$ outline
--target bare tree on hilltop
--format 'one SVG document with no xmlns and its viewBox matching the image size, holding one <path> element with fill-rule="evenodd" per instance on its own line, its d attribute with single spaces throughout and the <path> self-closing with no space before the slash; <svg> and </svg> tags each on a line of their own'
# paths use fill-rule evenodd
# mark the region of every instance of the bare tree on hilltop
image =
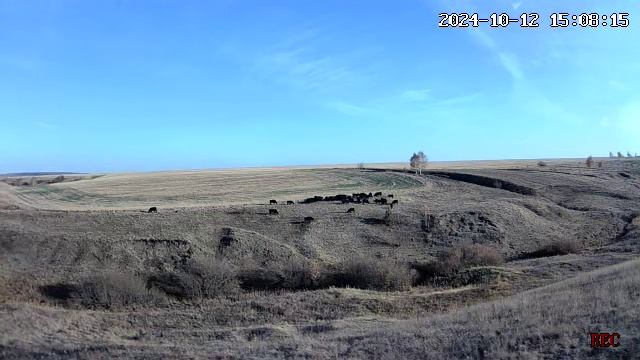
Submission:
<svg viewBox="0 0 640 360">
<path fill-rule="evenodd" d="M 413 153 L 413 154 L 410 159 L 410 164 L 411 168 L 415 169 L 417 175 L 418 174 L 422 174 L 422 168 L 426 166 L 428 162 L 428 159 L 424 152 L 420 151 L 417 153 Z"/>
<path fill-rule="evenodd" d="M 617 153 L 617 157 L 619 158 L 623 158 L 624 157 L 622 153 L 619 151 Z"/>
</svg>

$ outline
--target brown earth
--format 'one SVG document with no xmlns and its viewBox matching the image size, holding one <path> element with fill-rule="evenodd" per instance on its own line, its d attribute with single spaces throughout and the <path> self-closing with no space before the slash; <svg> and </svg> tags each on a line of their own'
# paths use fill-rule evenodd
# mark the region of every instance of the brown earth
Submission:
<svg viewBox="0 0 640 360">
<path fill-rule="evenodd" d="M 635 305 L 640 296 L 640 245 L 640 160 L 606 160 L 603 168 L 588 169 L 579 161 L 561 160 L 539 167 L 536 161 L 454 164 L 431 167 L 420 176 L 403 170 L 401 165 L 380 165 L 362 170 L 347 168 L 254 169 L 107 175 L 26 187 L 14 178 L 0 183 L 0 352 L 6 358 L 215 357 L 271 358 L 295 357 L 312 358 L 430 358 L 465 357 L 507 358 L 624 357 L 639 349 L 640 325 Z M 244 288 L 238 292 L 196 299 L 180 299 L 169 296 L 162 304 L 98 306 L 64 301 L 60 293 L 98 274 L 120 272 L 144 278 L 152 273 L 177 271 L 194 259 L 216 259 L 236 269 L 260 269 L 278 274 L 292 264 L 310 262 L 323 269 L 334 269 L 355 256 L 400 267 L 432 261 L 443 253 L 467 244 L 478 244 L 496 250 L 507 262 L 465 269 L 447 284 L 421 283 L 400 292 L 325 286 L 307 290 L 280 289 L 265 291 Z M 330 202 L 300 203 L 307 197 L 380 191 L 399 200 L 386 219 L 387 205 Z M 622 347 L 595 353 L 588 347 L 588 331 L 609 330 L 622 333 Z M 537 250 L 555 243 L 573 243 L 577 249 L 568 255 L 533 257 Z M 443 340 L 438 330 L 466 335 Z M 589 313 L 586 309 L 597 304 L 599 310 Z M 278 209 L 278 215 L 269 215 L 269 209 Z M 154 205 L 159 213 L 145 212 Z M 267 205 L 272 198 L 280 204 Z"/>
</svg>

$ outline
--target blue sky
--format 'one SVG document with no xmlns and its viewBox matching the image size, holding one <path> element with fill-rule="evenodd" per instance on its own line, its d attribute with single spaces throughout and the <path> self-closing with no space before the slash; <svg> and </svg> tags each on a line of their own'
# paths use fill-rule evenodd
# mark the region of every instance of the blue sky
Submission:
<svg viewBox="0 0 640 360">
<path fill-rule="evenodd" d="M 37 171 L 65 171 L 98 172 L 278 165 L 406 161 L 413 151 L 422 150 L 433 160 L 574 157 L 605 155 L 610 151 L 640 152 L 640 1 L 567 1 L 535 0 L 501 1 L 347 1 L 343 0 L 299 1 L 142 1 L 0 0 L 0 172 Z M 506 28 L 438 29 L 438 12 L 477 12 L 484 18 L 493 12 L 540 13 L 540 29 Z M 551 29 L 549 16 L 553 12 L 629 12 L 630 28 Z"/>
</svg>

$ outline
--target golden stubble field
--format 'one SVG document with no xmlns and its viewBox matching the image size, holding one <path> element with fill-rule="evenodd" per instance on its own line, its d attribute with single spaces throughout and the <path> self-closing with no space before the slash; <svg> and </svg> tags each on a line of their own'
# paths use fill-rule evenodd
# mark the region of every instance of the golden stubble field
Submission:
<svg viewBox="0 0 640 360">
<path fill-rule="evenodd" d="M 429 182 L 403 174 L 381 173 L 370 171 L 354 171 L 354 165 L 328 165 L 319 167 L 286 167 L 154 172 L 146 173 L 122 173 L 87 175 L 84 179 L 34 187 L 27 186 L 13 187 L 0 183 L 0 202 L 10 203 L 25 207 L 52 210 L 108 210 L 145 209 L 152 206 L 168 208 L 179 208 L 201 206 L 219 206 L 243 204 L 261 204 L 274 198 L 280 201 L 292 200 L 296 201 L 319 194 L 329 194 L 377 191 L 394 191 L 404 194 L 411 194 L 410 188 L 428 186 Z M 504 160 L 500 161 L 475 161 L 439 162 L 431 164 L 427 169 L 434 170 L 485 169 L 529 168 L 536 166 L 537 160 Z M 366 165 L 368 169 L 408 170 L 408 163 L 380 163 Z M 546 161 L 550 164 L 580 164 L 577 160 L 556 160 Z"/>
</svg>

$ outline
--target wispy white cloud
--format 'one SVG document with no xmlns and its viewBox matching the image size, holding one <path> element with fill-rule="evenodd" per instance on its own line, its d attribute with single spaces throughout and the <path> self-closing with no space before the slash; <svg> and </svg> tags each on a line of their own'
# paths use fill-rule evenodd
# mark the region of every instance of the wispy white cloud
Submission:
<svg viewBox="0 0 640 360">
<path fill-rule="evenodd" d="M 501 64 L 506 71 L 511 75 L 514 80 L 520 80 L 524 79 L 524 75 L 521 69 L 518 59 L 515 55 L 505 52 L 501 52 L 497 54 Z"/>
<path fill-rule="evenodd" d="M 374 113 L 375 109 L 367 107 L 356 105 L 345 101 L 339 100 L 334 101 L 330 101 L 325 104 L 328 108 L 348 116 L 357 117 L 369 114 L 369 115 Z"/>
<path fill-rule="evenodd" d="M 429 89 L 422 89 L 418 90 L 406 90 L 399 95 L 399 98 L 403 100 L 415 102 L 419 102 L 424 101 L 429 99 L 430 97 L 431 90 Z"/>
<path fill-rule="evenodd" d="M 376 76 L 375 65 L 372 65 L 371 57 L 378 53 L 381 49 L 363 48 L 357 48 L 346 51 L 329 51 L 330 45 L 323 41 L 326 37 L 319 28 L 313 27 L 281 40 L 256 55 L 252 65 L 254 70 L 262 77 L 270 81 L 276 81 L 301 90 L 316 92 L 330 92 L 354 86 L 362 86 Z"/>
<path fill-rule="evenodd" d="M 480 44 L 492 52 L 499 62 L 502 67 L 510 74 L 514 81 L 519 81 L 525 78 L 524 72 L 522 70 L 519 59 L 516 54 L 505 50 L 501 47 L 495 39 L 484 31 L 480 29 L 473 28 L 468 31 L 475 40 Z"/>
<path fill-rule="evenodd" d="M 324 103 L 325 107 L 332 110 L 351 117 L 370 117 L 383 116 L 388 113 L 421 114 L 437 108 L 446 108 L 452 106 L 457 106 L 476 101 L 482 97 L 482 93 L 475 93 L 445 98 L 437 98 L 432 95 L 432 89 L 426 89 L 418 90 L 412 89 L 406 90 L 394 93 L 388 96 L 383 96 L 359 103 L 342 100 L 334 100 Z"/>
<path fill-rule="evenodd" d="M 50 129 L 58 128 L 58 125 L 56 124 L 51 123 L 43 121 L 38 121 L 34 122 L 34 125 L 41 128 Z"/>
</svg>

